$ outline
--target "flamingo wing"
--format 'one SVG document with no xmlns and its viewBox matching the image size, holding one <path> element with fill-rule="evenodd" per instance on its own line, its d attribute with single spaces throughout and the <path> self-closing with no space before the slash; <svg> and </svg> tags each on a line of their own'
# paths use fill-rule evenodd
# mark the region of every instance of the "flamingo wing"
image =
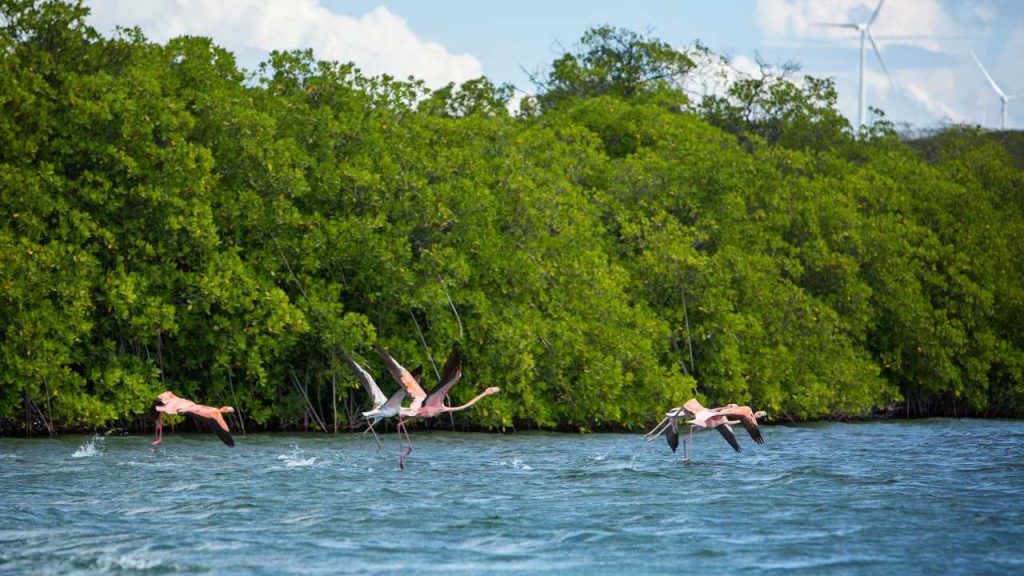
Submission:
<svg viewBox="0 0 1024 576">
<path fill-rule="evenodd" d="M 450 376 L 448 380 L 442 382 L 440 386 L 431 392 L 429 396 L 425 399 L 424 405 L 430 405 L 441 406 L 445 397 L 449 391 L 461 378 L 461 365 L 456 365 L 450 372 Z M 449 372 L 448 368 L 446 365 L 446 376 Z"/>
<path fill-rule="evenodd" d="M 415 376 L 403 367 L 384 349 L 377 344 L 376 349 L 384 362 L 388 370 L 398 383 L 402 385 L 408 393 L 415 400 L 421 400 L 426 397 L 426 394 L 418 382 Z"/>
<path fill-rule="evenodd" d="M 741 448 L 735 435 L 731 427 L 727 424 L 723 423 L 715 427 L 722 436 L 736 452 L 741 452 Z"/>
<path fill-rule="evenodd" d="M 229 447 L 233 447 L 235 444 L 229 428 L 220 411 L 215 408 L 196 404 L 182 412 L 189 416 L 200 426 L 216 434 L 221 441 Z"/>
<path fill-rule="evenodd" d="M 371 375 L 364 369 L 353 359 L 343 352 L 342 356 L 353 372 L 362 384 L 365 390 L 371 397 L 373 401 L 373 409 L 378 409 L 387 402 L 387 399 Z"/>
<path fill-rule="evenodd" d="M 384 404 L 382 408 L 388 410 L 393 410 L 397 412 L 401 405 L 407 395 L 405 388 L 399 388 Z"/>
<path fill-rule="evenodd" d="M 749 435 L 757 444 L 762 445 L 764 444 L 764 439 L 757 424 L 755 419 L 751 416 L 740 417 L 741 423 L 747 431 Z"/>
<path fill-rule="evenodd" d="M 706 409 L 696 398 L 691 398 L 683 404 L 683 409 L 687 412 L 691 414 L 695 415 Z"/>
<path fill-rule="evenodd" d="M 679 443 L 679 436 L 677 420 L 673 419 L 669 425 L 665 429 L 665 434 L 667 442 L 673 453 L 677 450 Z"/>
<path fill-rule="evenodd" d="M 451 379 L 455 377 L 456 372 L 461 372 L 461 363 L 457 348 L 453 346 L 448 358 L 445 363 L 441 378 L 442 383 L 450 381 Z"/>
<path fill-rule="evenodd" d="M 427 391 L 426 395 L 428 399 L 431 397 L 447 383 L 455 377 L 455 373 L 461 370 L 461 365 L 458 360 L 454 347 L 453 350 L 442 369 L 441 378 L 437 385 Z M 422 382 L 420 376 L 415 370 L 413 372 L 418 382 Z"/>
<path fill-rule="evenodd" d="M 718 414 L 724 414 L 730 417 L 737 418 L 746 430 L 749 436 L 758 444 L 764 444 L 764 439 L 751 409 L 746 406 L 738 406 L 734 407 L 728 407 L 719 411 Z"/>
</svg>

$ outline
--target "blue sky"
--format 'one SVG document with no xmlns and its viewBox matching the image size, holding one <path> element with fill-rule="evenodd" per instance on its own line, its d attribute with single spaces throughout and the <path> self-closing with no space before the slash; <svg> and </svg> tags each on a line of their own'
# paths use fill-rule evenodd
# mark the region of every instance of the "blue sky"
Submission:
<svg viewBox="0 0 1024 576">
<path fill-rule="evenodd" d="M 855 121 L 858 97 L 858 36 L 856 31 L 815 27 L 817 21 L 866 21 L 878 0 L 734 0 L 700 1 L 634 0 L 628 3 L 603 0 L 493 2 L 442 0 L 86 0 L 94 13 L 91 23 L 104 33 L 111 33 L 114 25 L 137 26 L 157 42 L 182 34 L 206 35 L 237 54 L 242 65 L 252 69 L 271 49 L 313 48 L 320 58 L 354 62 L 367 72 L 418 76 L 434 86 L 484 75 L 496 82 L 508 82 L 527 92 L 534 90 L 525 71 L 544 70 L 562 49 L 570 49 L 586 28 L 606 24 L 647 32 L 683 50 L 697 39 L 714 51 L 731 57 L 736 70 L 753 73 L 755 53 L 770 62 L 796 61 L 806 73 L 836 78 L 842 112 Z M 883 109 L 891 119 L 922 128 L 953 121 L 998 127 L 1001 101 L 968 55 L 973 50 L 1006 94 L 1024 94 L 1024 0 L 887 0 L 872 28 L 893 81 L 890 85 L 869 47 L 866 75 L 868 104 Z M 1023 100 L 1009 103 L 1007 127 L 1024 128 Z"/>
<path fill-rule="evenodd" d="M 383 3 L 365 0 L 325 0 L 321 3 L 335 11 L 365 12 L 381 4 L 406 18 L 414 29 L 425 38 L 442 43 L 452 51 L 472 53 L 481 60 L 486 75 L 529 87 L 521 68 L 532 70 L 548 66 L 562 48 L 571 48 L 586 28 L 606 24 L 651 34 L 675 46 L 686 46 L 698 38 L 718 51 L 740 49 L 747 53 L 756 48 L 761 35 L 750 15 L 750 3 L 735 1 L 713 2 L 671 2 L 663 0 L 634 0 L 630 2 L 566 1 L 523 0 L 515 3 L 494 3 L 465 1 L 423 2 L 408 0 Z M 731 26 L 721 25 L 727 21 L 733 22 Z"/>
</svg>

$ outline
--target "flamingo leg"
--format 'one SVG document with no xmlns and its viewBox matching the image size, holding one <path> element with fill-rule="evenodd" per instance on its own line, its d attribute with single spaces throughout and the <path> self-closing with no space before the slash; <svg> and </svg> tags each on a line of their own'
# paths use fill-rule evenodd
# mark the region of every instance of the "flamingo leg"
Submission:
<svg viewBox="0 0 1024 576">
<path fill-rule="evenodd" d="M 665 417 L 657 426 L 644 436 L 644 439 L 649 442 L 653 440 L 664 431 L 664 430 L 671 421 L 671 417 Z"/>
<path fill-rule="evenodd" d="M 664 431 L 666 427 L 670 425 L 673 421 L 682 417 L 685 413 L 684 407 L 680 407 L 671 414 L 666 416 L 658 425 L 642 437 L 648 442 L 652 441 Z"/>
<path fill-rule="evenodd" d="M 374 425 L 376 424 L 376 421 L 372 421 L 369 425 L 367 429 L 362 433 L 364 434 L 368 431 L 372 433 L 377 443 L 377 453 L 382 449 L 382 444 L 379 438 L 374 429 Z"/>
<path fill-rule="evenodd" d="M 407 429 L 407 425 L 403 422 L 402 427 L 406 439 L 407 445 L 407 450 L 405 454 L 407 455 L 411 454 L 413 450 L 413 446 Z"/>
<path fill-rule="evenodd" d="M 396 426 L 396 432 L 398 436 L 400 449 L 399 456 L 399 467 L 404 470 L 404 457 L 412 452 L 412 444 L 408 437 L 408 434 L 404 420 L 400 416 L 398 423 Z M 402 434 L 404 431 L 408 445 L 408 451 L 402 451 Z"/>
<path fill-rule="evenodd" d="M 692 435 L 693 427 L 691 426 L 688 433 L 687 437 L 684 441 L 684 455 L 683 462 L 690 462 L 690 444 L 692 441 Z"/>
<path fill-rule="evenodd" d="M 399 442 L 399 465 L 400 469 L 404 469 L 404 464 L 401 432 L 402 422 L 400 418 L 396 428 L 396 434 L 398 438 Z"/>
<path fill-rule="evenodd" d="M 154 448 L 162 443 L 162 433 L 163 415 L 161 414 L 158 419 L 158 421 L 155 430 L 155 438 L 152 444 Z"/>
</svg>

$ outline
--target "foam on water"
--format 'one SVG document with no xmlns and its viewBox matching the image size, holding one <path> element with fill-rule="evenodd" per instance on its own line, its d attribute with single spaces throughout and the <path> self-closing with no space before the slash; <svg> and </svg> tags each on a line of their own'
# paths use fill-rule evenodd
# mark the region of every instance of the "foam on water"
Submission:
<svg viewBox="0 0 1024 576">
<path fill-rule="evenodd" d="M 98 567 L 104 570 L 149 570 L 161 566 L 162 561 L 152 558 L 148 558 L 134 554 L 124 554 L 108 557 L 102 557 L 98 559 L 96 563 Z"/>
</svg>

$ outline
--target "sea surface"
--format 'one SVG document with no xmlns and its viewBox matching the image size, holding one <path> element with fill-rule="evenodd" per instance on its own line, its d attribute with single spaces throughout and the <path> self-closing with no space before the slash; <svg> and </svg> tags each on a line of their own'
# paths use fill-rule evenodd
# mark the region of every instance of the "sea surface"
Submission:
<svg viewBox="0 0 1024 576">
<path fill-rule="evenodd" d="M 765 427 L 766 444 L 758 447 L 738 429 L 745 451 L 736 455 L 714 431 L 694 434 L 691 463 L 680 462 L 661 438 L 649 444 L 630 434 L 487 434 L 413 431 L 414 451 L 399 470 L 397 435 L 384 433 L 381 452 L 370 435 L 260 434 L 236 437 L 237 447 L 227 449 L 213 435 L 169 434 L 155 453 L 148 437 L 70 437 L 28 440 L 0 438 L 0 574 L 361 574 L 629 574 L 709 573 L 718 574 L 1024 574 L 1024 422 L 937 419 L 905 422 L 839 423 Z"/>
</svg>

